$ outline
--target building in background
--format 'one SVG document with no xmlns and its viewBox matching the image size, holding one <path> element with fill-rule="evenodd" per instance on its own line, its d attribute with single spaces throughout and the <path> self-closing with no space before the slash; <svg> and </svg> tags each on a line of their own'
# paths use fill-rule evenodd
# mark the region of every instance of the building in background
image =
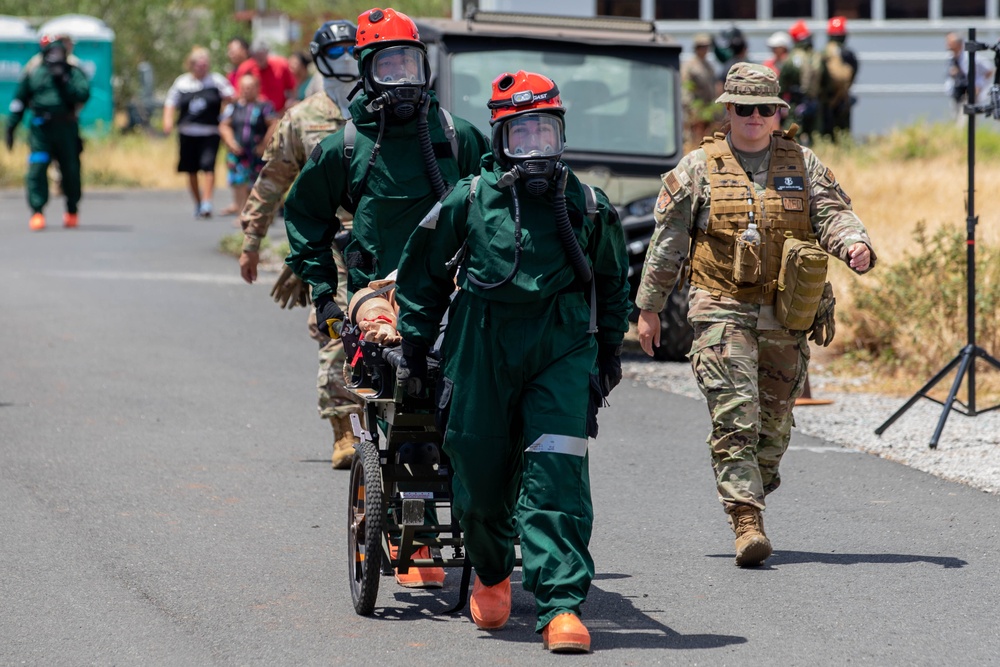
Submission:
<svg viewBox="0 0 1000 667">
<path fill-rule="evenodd" d="M 966 39 L 969 27 L 977 28 L 977 41 L 995 45 L 1000 34 L 1000 0 L 553 0 L 545 3 L 545 12 L 571 16 L 608 16 L 638 18 L 655 21 L 658 30 L 669 34 L 684 47 L 684 58 L 693 57 L 691 43 L 695 34 L 707 31 L 717 35 L 736 23 L 750 42 L 750 59 L 761 63 L 769 57 L 766 40 L 775 30 L 787 30 L 796 21 L 803 18 L 815 36 L 817 49 L 824 46 L 828 18 L 843 15 L 849 22 L 849 44 L 859 59 L 859 75 L 851 90 L 857 101 L 851 122 L 856 136 L 885 133 L 897 126 L 905 126 L 921 120 L 946 121 L 953 119 L 950 99 L 945 90 L 949 55 L 944 46 L 946 33 L 954 31 Z M 473 6 L 488 12 L 538 13 L 538 0 L 452 0 L 455 17 L 461 16 Z M 977 52 L 976 59 L 995 57 L 992 51 Z"/>
</svg>

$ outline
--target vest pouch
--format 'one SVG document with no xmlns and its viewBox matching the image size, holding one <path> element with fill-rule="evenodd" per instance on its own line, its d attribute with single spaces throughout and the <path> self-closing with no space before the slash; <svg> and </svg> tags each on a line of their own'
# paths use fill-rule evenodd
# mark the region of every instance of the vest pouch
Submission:
<svg viewBox="0 0 1000 667">
<path fill-rule="evenodd" d="M 826 280 L 828 264 L 828 255 L 814 241 L 786 238 L 783 245 L 781 263 L 778 279 L 775 313 L 778 322 L 787 329 L 795 331 L 806 331 L 811 327 L 815 318 Z"/>
<path fill-rule="evenodd" d="M 752 244 L 743 239 L 741 235 L 736 236 L 733 269 L 733 280 L 736 285 L 752 285 L 759 282 L 761 273 L 761 243 Z"/>
</svg>

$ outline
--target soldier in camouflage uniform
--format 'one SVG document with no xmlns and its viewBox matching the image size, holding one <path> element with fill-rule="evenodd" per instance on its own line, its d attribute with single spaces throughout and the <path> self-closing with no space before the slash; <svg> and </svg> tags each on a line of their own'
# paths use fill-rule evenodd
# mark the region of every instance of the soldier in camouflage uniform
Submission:
<svg viewBox="0 0 1000 667">
<path fill-rule="evenodd" d="M 272 222 L 285 194 L 320 141 L 343 126 L 350 114 L 346 96 L 358 78 L 353 52 L 356 29 L 348 20 L 326 22 L 316 33 L 310 47 L 319 70 L 324 78 L 324 90 L 312 95 L 288 110 L 278 125 L 264 155 L 266 163 L 251 192 L 240 218 L 245 237 L 240 260 L 241 275 L 249 284 L 256 280 L 260 244 Z M 343 369 L 345 357 L 342 342 L 333 340 L 316 325 L 314 309 L 309 308 L 309 329 L 311 337 L 320 344 L 318 382 L 320 418 L 330 420 L 334 433 L 332 464 L 335 469 L 347 469 L 353 459 L 355 438 L 350 423 L 350 415 L 359 409 L 345 386 Z M 308 287 L 286 267 L 272 291 L 275 300 L 287 307 L 308 304 Z M 343 309 L 347 309 L 346 268 L 341 251 L 335 244 L 331 250 L 341 278 L 336 298 Z M 350 230 L 350 215 L 341 210 L 343 228 Z"/>
<path fill-rule="evenodd" d="M 810 145 L 819 129 L 820 110 L 818 105 L 820 70 L 822 65 L 819 53 L 814 50 L 811 32 L 805 22 L 800 20 L 790 28 L 789 33 L 794 41 L 794 47 L 781 67 L 779 81 L 783 99 L 790 104 L 789 124 L 793 123 L 799 126 L 799 141 L 805 145 Z"/>
<path fill-rule="evenodd" d="M 810 352 L 806 336 L 825 346 L 833 337 L 833 292 L 826 293 L 810 330 L 792 331 L 779 324 L 775 312 L 775 293 L 781 250 L 786 235 L 805 240 L 815 237 L 821 248 L 862 274 L 876 261 L 866 230 L 832 172 L 807 148 L 801 147 L 777 130 L 777 109 L 783 105 L 776 75 L 766 66 L 739 62 L 730 71 L 718 102 L 725 104 L 733 127 L 728 135 L 715 134 L 664 176 L 655 211 L 656 227 L 648 252 L 637 297 L 640 345 L 648 355 L 659 342 L 659 314 L 689 257 L 691 278 L 689 319 L 696 333 L 690 355 L 693 371 L 707 402 L 714 426 L 708 440 L 719 495 L 736 536 L 736 563 L 741 566 L 759 565 L 772 553 L 761 518 L 766 496 L 780 485 L 779 464 L 789 442 L 794 401 L 803 389 Z M 759 278 L 748 283 L 734 277 L 736 242 L 753 221 L 760 228 Z"/>
</svg>

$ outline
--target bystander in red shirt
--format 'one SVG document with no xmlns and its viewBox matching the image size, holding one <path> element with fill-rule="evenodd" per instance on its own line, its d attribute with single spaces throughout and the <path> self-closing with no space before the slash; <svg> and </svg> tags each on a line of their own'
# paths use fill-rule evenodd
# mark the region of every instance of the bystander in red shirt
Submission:
<svg viewBox="0 0 1000 667">
<path fill-rule="evenodd" d="M 269 47 L 264 43 L 255 43 L 251 48 L 250 57 L 238 66 L 236 71 L 237 79 L 248 73 L 254 76 L 260 83 L 260 95 L 266 100 L 271 102 L 276 112 L 280 113 L 285 109 L 289 92 L 294 92 L 297 84 L 285 58 L 269 54 Z"/>
</svg>

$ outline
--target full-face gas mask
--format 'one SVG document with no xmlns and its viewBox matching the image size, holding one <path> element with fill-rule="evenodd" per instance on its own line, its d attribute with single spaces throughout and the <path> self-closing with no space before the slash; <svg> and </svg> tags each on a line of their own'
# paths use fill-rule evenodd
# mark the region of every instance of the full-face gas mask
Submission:
<svg viewBox="0 0 1000 667">
<path fill-rule="evenodd" d="M 387 108 L 398 118 L 404 120 L 411 118 L 416 111 L 427 85 L 427 64 L 423 49 L 417 46 L 406 44 L 386 47 L 377 51 L 367 60 L 365 75 L 365 87 L 373 93 L 370 104 L 373 110 Z"/>
<path fill-rule="evenodd" d="M 67 62 L 68 56 L 67 50 L 62 40 L 49 41 L 43 40 L 42 46 L 43 50 L 43 62 L 49 70 L 54 78 L 58 80 L 64 78 L 68 70 L 68 66 Z"/>
<path fill-rule="evenodd" d="M 557 170 L 563 150 L 565 138 L 563 120 L 564 111 L 557 86 L 547 76 L 525 71 L 501 74 L 493 81 L 491 98 L 487 106 L 491 110 L 492 148 L 498 163 L 524 184 L 526 191 L 533 195 L 543 195 L 558 178 Z"/>
<path fill-rule="evenodd" d="M 563 121 L 560 116 L 549 112 L 539 111 L 515 116 L 503 121 L 499 129 L 501 136 L 502 164 L 513 168 L 529 194 L 540 195 L 545 193 L 555 178 L 556 166 L 559 162 L 564 148 L 563 138 L 564 134 Z"/>
</svg>

